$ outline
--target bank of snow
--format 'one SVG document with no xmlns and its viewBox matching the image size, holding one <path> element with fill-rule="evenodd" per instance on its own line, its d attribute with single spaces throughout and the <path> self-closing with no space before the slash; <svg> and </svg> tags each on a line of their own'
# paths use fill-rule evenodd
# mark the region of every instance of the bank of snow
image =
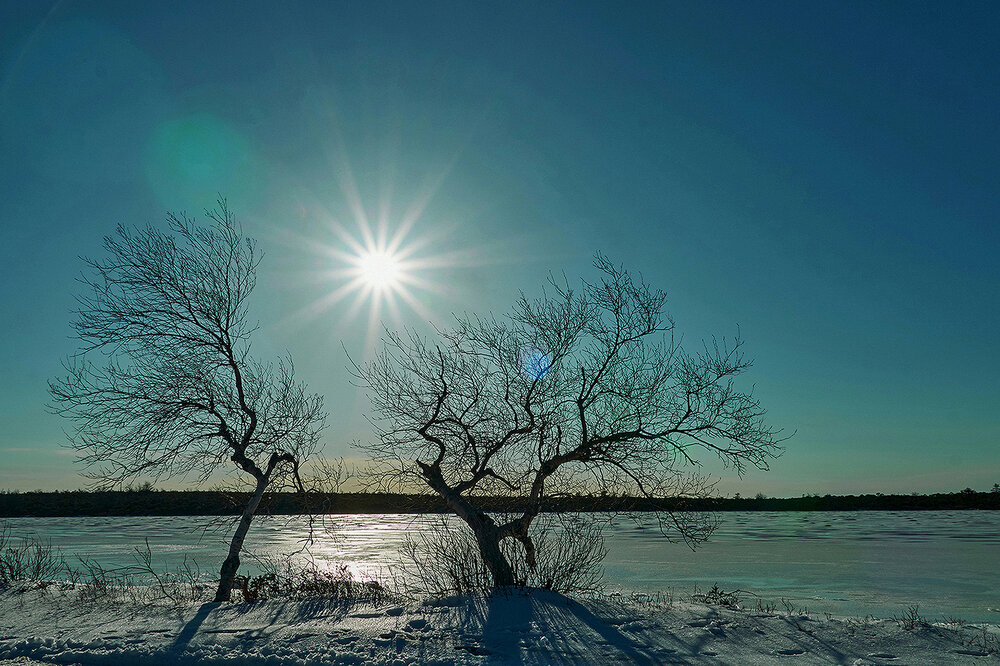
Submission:
<svg viewBox="0 0 1000 666">
<path fill-rule="evenodd" d="M 997 664 L 1000 627 L 988 625 L 927 624 L 761 612 L 693 604 L 661 604 L 611 599 L 577 600 L 543 591 L 484 599 L 469 597 L 374 607 L 319 600 L 172 606 L 82 602 L 74 592 L 48 589 L 0 593 L 0 660 L 31 664 L 175 664 L 301 666 L 312 664 L 595 664 L 929 664 Z"/>
</svg>

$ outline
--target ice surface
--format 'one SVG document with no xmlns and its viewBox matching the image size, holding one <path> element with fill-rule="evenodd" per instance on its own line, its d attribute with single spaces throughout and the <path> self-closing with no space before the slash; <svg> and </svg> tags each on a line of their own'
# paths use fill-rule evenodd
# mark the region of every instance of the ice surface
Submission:
<svg viewBox="0 0 1000 666">
<path fill-rule="evenodd" d="M 636 522 L 616 518 L 607 532 L 606 584 L 623 591 L 691 593 L 696 585 L 705 590 L 715 584 L 726 590 L 741 589 L 774 601 L 784 598 L 815 613 L 891 616 L 918 602 L 924 614 L 932 618 L 959 617 L 968 621 L 1000 622 L 1000 581 L 1000 567 L 995 566 L 1000 546 L 1000 511 L 867 511 L 863 512 L 734 512 L 722 514 L 723 523 L 711 540 L 693 552 L 683 544 L 667 542 L 659 533 L 650 515 Z M 148 537 L 156 565 L 170 569 L 186 557 L 195 559 L 207 575 L 214 576 L 226 552 L 232 525 L 205 517 L 87 517 L 79 518 L 11 518 L 15 534 L 41 534 L 71 557 L 80 554 L 112 567 L 130 563 L 133 549 Z M 333 532 L 319 534 L 309 550 L 321 561 L 349 564 L 352 573 L 381 580 L 399 571 L 399 548 L 408 533 L 428 528 L 439 516 L 403 515 L 326 515 Z M 253 524 L 246 547 L 256 555 L 269 556 L 300 550 L 308 531 L 304 517 L 262 519 Z M 243 571 L 254 572 L 254 559 L 250 553 L 243 558 Z"/>
</svg>

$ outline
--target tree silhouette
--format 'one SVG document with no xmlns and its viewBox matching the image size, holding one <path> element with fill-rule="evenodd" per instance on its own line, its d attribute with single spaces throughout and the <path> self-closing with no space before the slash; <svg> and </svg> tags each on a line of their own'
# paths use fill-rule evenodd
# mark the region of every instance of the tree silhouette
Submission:
<svg viewBox="0 0 1000 666">
<path fill-rule="evenodd" d="M 431 341 L 411 332 L 385 334 L 383 349 L 367 364 L 354 366 L 356 377 L 371 396 L 378 441 L 364 447 L 377 466 L 372 472 L 384 488 L 429 488 L 472 529 L 481 557 L 496 587 L 518 584 L 509 557 L 523 557 L 529 571 L 536 565 L 533 526 L 545 499 L 574 492 L 600 496 L 693 497 L 705 495 L 711 487 L 705 477 L 685 471 L 698 465 L 695 452 L 700 449 L 717 455 L 741 473 L 748 464 L 766 470 L 767 460 L 780 452 L 778 432 L 763 422 L 764 412 L 752 394 L 737 390 L 733 379 L 751 365 L 741 354 L 742 342 L 712 342 L 696 353 L 687 353 L 672 336 L 673 323 L 663 312 L 666 297 L 598 254 L 594 264 L 603 277 L 577 291 L 556 282 L 538 301 L 522 297 L 506 318 L 465 316 Z M 663 512 L 661 525 L 693 544 L 708 537 L 714 524 L 704 513 Z M 483 510 L 482 497 L 509 496 L 514 511 L 490 515 Z"/>
<path fill-rule="evenodd" d="M 248 303 L 260 258 L 253 240 L 243 236 L 224 199 L 215 210 L 205 212 L 213 224 L 204 227 L 183 216 L 168 215 L 169 232 L 150 227 L 134 229 L 119 225 L 115 236 L 105 238 L 106 260 L 84 259 L 90 270 L 80 279 L 87 291 L 79 297 L 74 328 L 81 347 L 64 363 L 68 375 L 49 381 L 53 410 L 73 420 L 70 442 L 98 487 L 122 487 L 139 478 L 156 479 L 190 475 L 203 482 L 231 461 L 255 483 L 221 568 L 216 601 L 229 600 L 243 542 L 265 490 L 292 487 L 302 492 L 299 465 L 315 451 L 325 417 L 322 397 L 308 394 L 304 385 L 295 381 L 291 357 L 264 364 L 250 355 L 251 337 L 257 326 L 248 321 Z"/>
</svg>

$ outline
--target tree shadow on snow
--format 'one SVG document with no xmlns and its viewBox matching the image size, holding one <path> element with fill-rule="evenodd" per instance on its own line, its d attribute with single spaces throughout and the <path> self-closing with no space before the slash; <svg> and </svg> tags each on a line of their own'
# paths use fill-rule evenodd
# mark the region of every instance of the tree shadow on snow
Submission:
<svg viewBox="0 0 1000 666">
<path fill-rule="evenodd" d="M 646 647 L 642 646 L 578 602 L 565 596 L 545 590 L 518 590 L 472 602 L 468 607 L 469 615 L 461 619 L 458 649 L 466 650 L 472 654 L 485 656 L 487 664 L 597 664 L 618 663 L 653 664 L 672 663 L 666 655 L 651 655 Z"/>
<path fill-rule="evenodd" d="M 207 602 L 202 604 L 194 616 L 187 622 L 170 647 L 170 652 L 180 652 L 187 648 L 190 642 L 197 633 L 208 616 L 214 609 L 218 608 L 221 604 L 216 602 Z"/>
<path fill-rule="evenodd" d="M 266 638 L 275 628 L 280 629 L 286 626 L 319 618 L 328 618 L 332 623 L 342 618 L 358 604 L 343 600 L 321 599 L 269 601 L 230 604 L 213 602 L 203 603 L 192 618 L 187 621 L 169 648 L 169 652 L 176 654 L 185 651 L 199 632 L 214 633 L 240 633 L 243 638 L 255 639 Z M 249 623 L 253 627 L 239 630 L 228 628 L 233 619 L 253 614 L 255 618 Z M 219 614 L 204 627 L 213 611 Z M 226 628 L 217 628 L 220 624 Z"/>
</svg>

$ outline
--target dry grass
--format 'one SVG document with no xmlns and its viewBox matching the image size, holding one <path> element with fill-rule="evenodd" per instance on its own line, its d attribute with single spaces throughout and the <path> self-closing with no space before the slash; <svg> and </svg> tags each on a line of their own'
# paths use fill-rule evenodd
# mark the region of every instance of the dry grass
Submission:
<svg viewBox="0 0 1000 666">
<path fill-rule="evenodd" d="M 8 524 L 0 522 L 0 589 L 53 589 L 74 595 L 77 600 L 87 603 L 119 602 L 144 604 L 165 602 L 179 605 L 208 600 L 217 583 L 213 577 L 203 574 L 195 561 L 186 557 L 180 565 L 171 570 L 155 568 L 148 540 L 134 549 L 132 564 L 111 569 L 92 559 L 79 558 L 77 566 L 71 566 L 62 554 L 49 543 L 34 536 L 14 538 Z M 324 598 L 345 601 L 380 603 L 394 598 L 386 588 L 377 582 L 354 580 L 345 566 L 331 569 L 320 568 L 313 560 L 296 564 L 290 557 L 286 559 L 260 562 L 263 574 L 252 577 L 239 577 L 239 586 L 246 601 L 281 598 L 298 600 Z"/>
<path fill-rule="evenodd" d="M 287 558 L 264 560 L 259 563 L 264 572 L 258 576 L 238 576 L 236 586 L 242 593 L 245 601 L 252 602 L 271 599 L 327 599 L 341 601 L 379 603 L 395 601 L 397 597 L 388 588 L 375 581 L 360 581 L 352 576 L 345 564 L 328 568 L 319 566 L 312 558 L 304 562 Z"/>
<path fill-rule="evenodd" d="M 66 567 L 64 558 L 50 543 L 37 537 L 29 537 L 13 538 L 9 524 L 0 521 L 0 589 L 6 589 L 17 583 L 26 583 L 30 581 L 44 581 L 59 575 Z"/>
</svg>

